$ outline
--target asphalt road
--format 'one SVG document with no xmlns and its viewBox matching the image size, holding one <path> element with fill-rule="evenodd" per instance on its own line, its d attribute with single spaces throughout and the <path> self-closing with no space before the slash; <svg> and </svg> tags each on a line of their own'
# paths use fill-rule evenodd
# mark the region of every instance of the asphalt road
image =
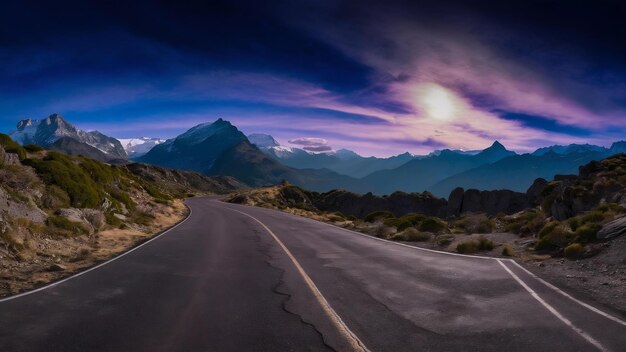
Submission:
<svg viewBox="0 0 626 352">
<path fill-rule="evenodd" d="M 130 253 L 86 273 L 37 292 L 0 302 L 0 351 L 313 351 L 336 350 L 411 351 L 623 351 L 626 345 L 626 323 L 615 313 L 607 314 L 551 288 L 511 261 L 475 258 L 428 251 L 379 240 L 311 220 L 271 210 L 227 204 L 208 198 L 196 198 L 186 202 L 193 211 L 188 219 L 175 228 Z"/>
</svg>

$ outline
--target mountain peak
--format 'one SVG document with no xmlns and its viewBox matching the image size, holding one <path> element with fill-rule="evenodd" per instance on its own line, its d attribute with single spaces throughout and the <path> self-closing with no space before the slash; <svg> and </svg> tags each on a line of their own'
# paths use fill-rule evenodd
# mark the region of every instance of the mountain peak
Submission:
<svg viewBox="0 0 626 352">
<path fill-rule="evenodd" d="M 503 145 L 497 140 L 493 142 L 493 144 L 487 149 L 496 150 L 503 150 L 503 151 L 507 150 L 504 145 Z"/>
<path fill-rule="evenodd" d="M 20 131 L 28 127 L 32 126 L 32 122 L 34 122 L 29 118 L 25 118 L 27 119 L 20 120 L 17 125 L 17 130 L 21 130 Z"/>
</svg>

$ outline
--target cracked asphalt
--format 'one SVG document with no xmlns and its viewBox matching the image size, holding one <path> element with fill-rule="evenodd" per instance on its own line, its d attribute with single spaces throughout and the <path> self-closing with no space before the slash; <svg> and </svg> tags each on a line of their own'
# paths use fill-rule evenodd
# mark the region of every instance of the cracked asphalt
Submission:
<svg viewBox="0 0 626 352">
<path fill-rule="evenodd" d="M 245 212 L 265 224 L 285 245 L 347 327 L 372 351 L 595 351 L 599 350 L 618 351 L 626 344 L 626 327 L 575 303 L 543 285 L 511 263 L 502 263 L 512 271 L 508 272 L 496 261 L 434 253 L 376 240 L 311 220 L 271 210 L 222 203 L 213 198 L 197 198 L 186 201 L 194 213 L 181 225 L 131 253 L 85 274 L 38 292 L 0 303 L 0 351 L 306 351 L 349 350 L 344 337 L 333 324 L 285 252 L 258 222 L 234 210 Z M 547 304 L 573 326 L 568 326 L 511 277 L 511 273 L 517 276 Z M 600 345 L 589 343 L 589 336 Z"/>
</svg>

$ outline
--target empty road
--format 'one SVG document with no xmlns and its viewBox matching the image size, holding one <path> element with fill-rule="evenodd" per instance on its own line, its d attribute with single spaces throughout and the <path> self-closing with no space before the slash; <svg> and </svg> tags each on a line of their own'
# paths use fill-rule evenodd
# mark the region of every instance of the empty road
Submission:
<svg viewBox="0 0 626 352">
<path fill-rule="evenodd" d="M 548 286 L 511 261 L 468 257 L 424 250 L 372 238 L 311 220 L 271 210 L 226 204 L 212 198 L 197 198 L 186 201 L 192 212 L 186 220 L 173 229 L 127 254 L 81 275 L 30 294 L 0 301 L 0 351 L 426 351 L 623 351 L 626 344 L 626 326 L 623 317 L 594 308 Z"/>
</svg>

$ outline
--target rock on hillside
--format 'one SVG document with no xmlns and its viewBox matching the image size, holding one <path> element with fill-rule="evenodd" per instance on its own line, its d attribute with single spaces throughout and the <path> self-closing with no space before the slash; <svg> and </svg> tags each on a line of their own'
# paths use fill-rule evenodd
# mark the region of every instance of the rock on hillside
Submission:
<svg viewBox="0 0 626 352">
<path fill-rule="evenodd" d="M 224 194 L 248 188 L 247 186 L 236 179 L 228 176 L 207 176 L 196 172 L 170 169 L 157 166 L 139 163 L 133 163 L 123 166 L 132 173 L 142 178 L 158 184 L 162 187 L 173 190 L 180 194 L 184 195 L 189 193 L 210 194 Z"/>
<path fill-rule="evenodd" d="M 626 207 L 626 154 L 618 154 L 599 161 L 592 161 L 579 168 L 579 175 L 563 176 L 556 177 L 546 188 L 543 193 L 543 209 L 558 220 L 563 220 L 592 209 L 603 203 L 614 203 Z"/>
</svg>

